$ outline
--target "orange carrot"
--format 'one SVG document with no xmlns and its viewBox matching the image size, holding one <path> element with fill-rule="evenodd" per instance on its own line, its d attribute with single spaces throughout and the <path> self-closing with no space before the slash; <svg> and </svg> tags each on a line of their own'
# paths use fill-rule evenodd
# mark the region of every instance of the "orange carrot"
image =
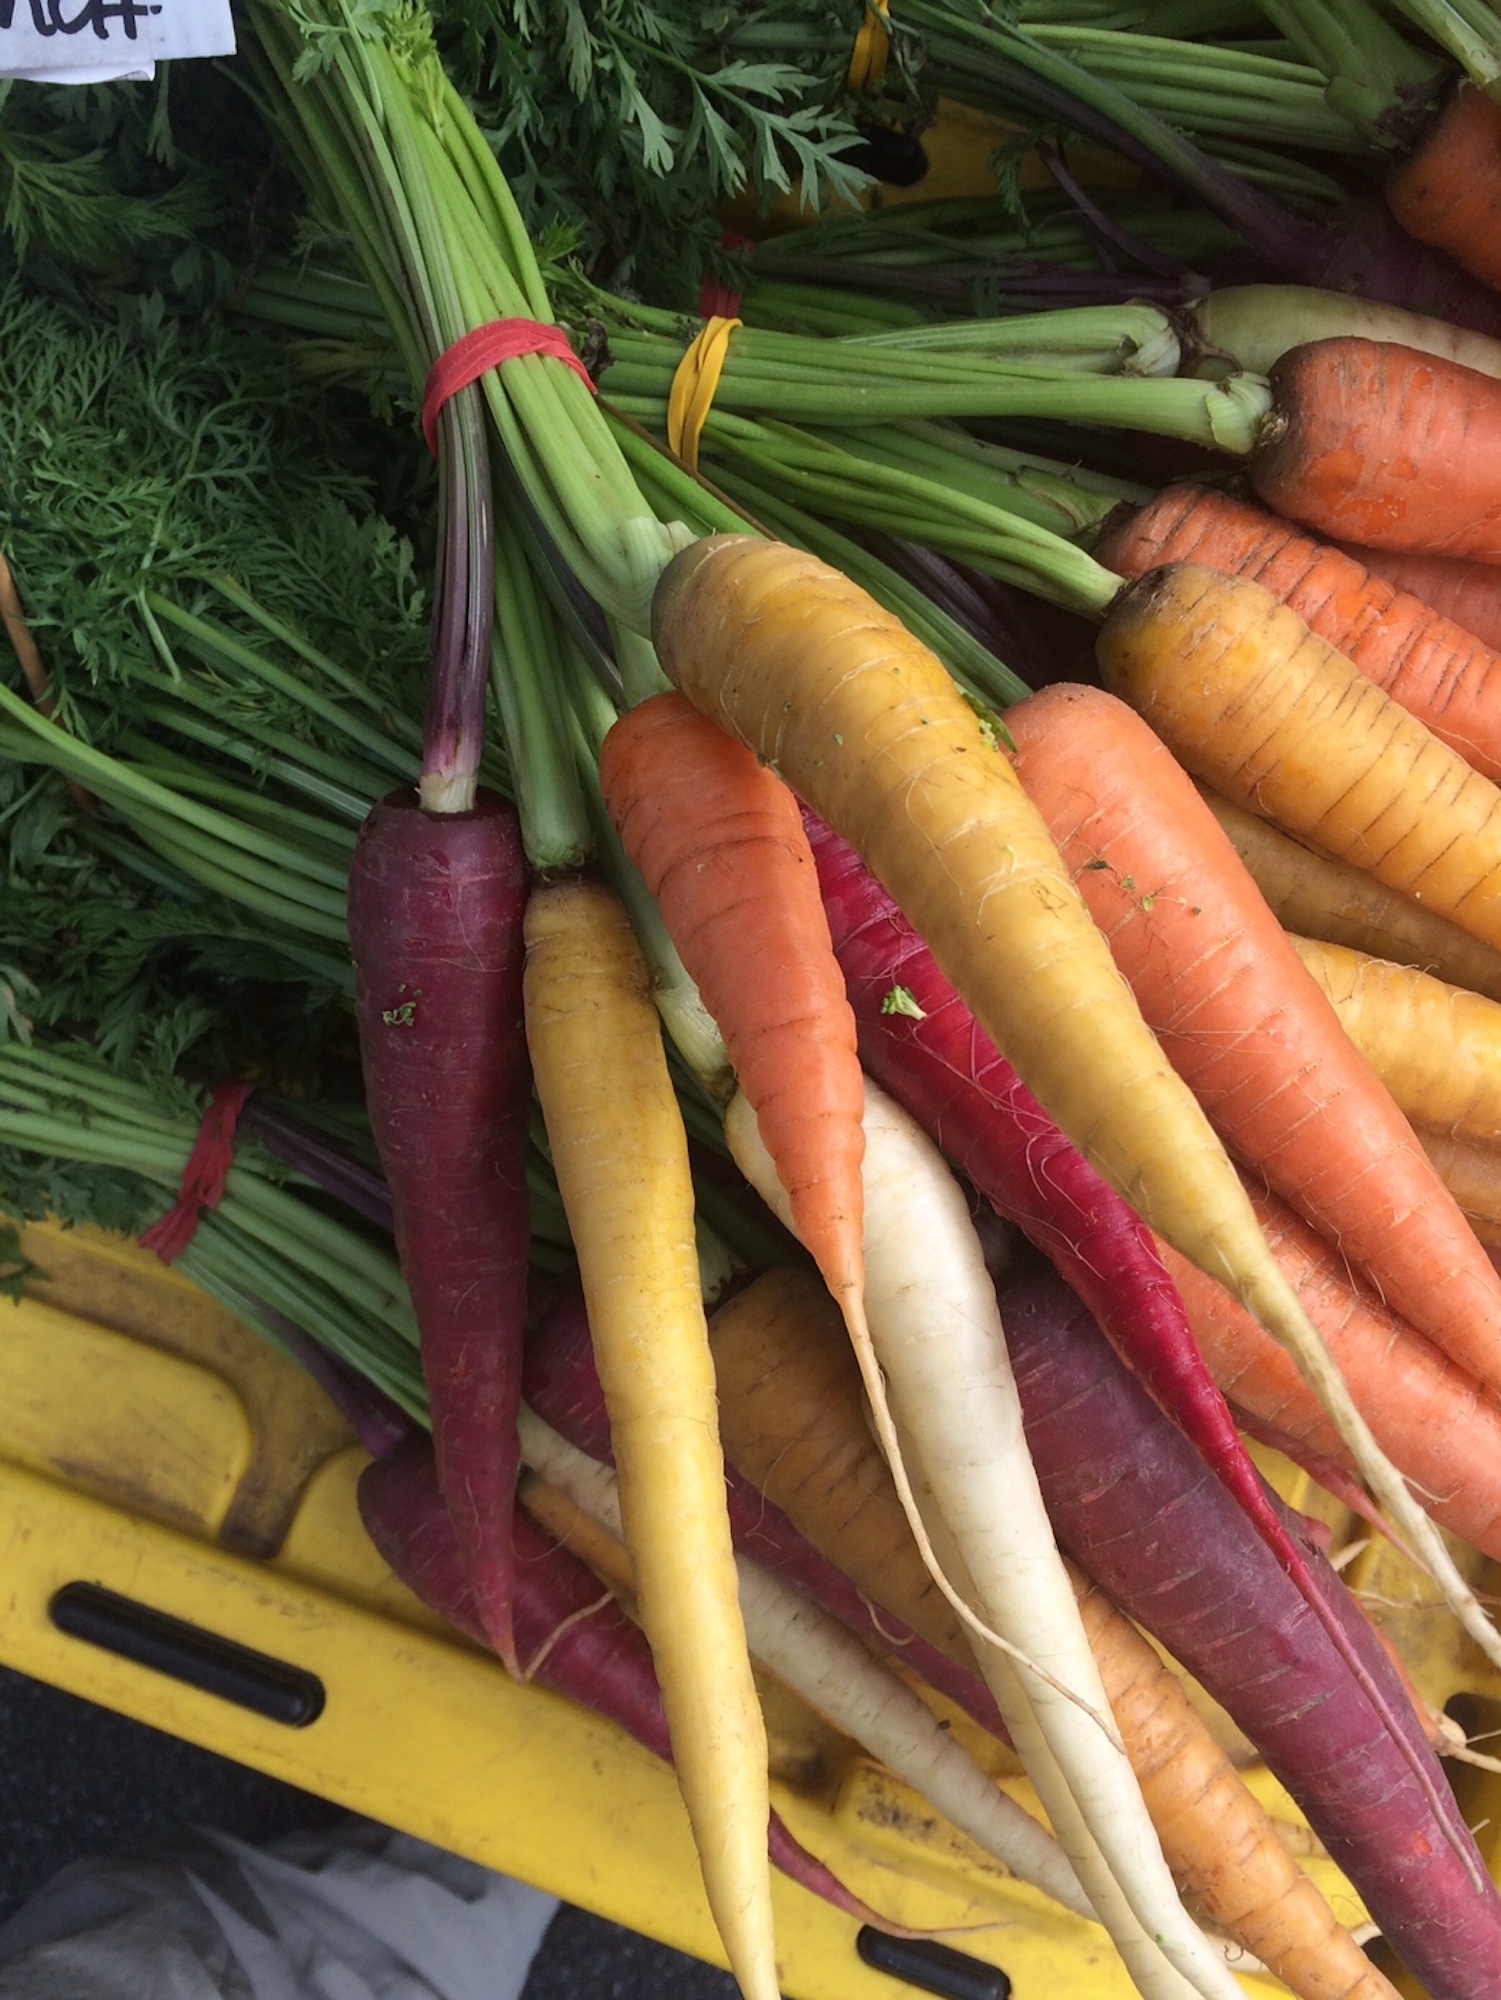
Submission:
<svg viewBox="0 0 1501 2000">
<path fill-rule="evenodd" d="M 1501 286 L 1501 106 L 1482 89 L 1464 81 L 1415 147 L 1387 179 L 1387 205 L 1409 235 L 1444 251 L 1473 276 L 1494 287 Z"/>
<path fill-rule="evenodd" d="M 1251 1164 L 1363 1271 L 1394 1307 L 1475 1373 L 1501 1386 L 1501 1279 L 1433 1169 L 1404 1115 L 1352 1041 L 1186 773 L 1138 715 L 1107 692 L 1059 683 L 1007 710 L 1019 771 L 1166 1054 L 1199 1098 L 1232 1153 Z"/>
<path fill-rule="evenodd" d="M 1411 1480 L 1434 1518 L 1448 1530 L 1492 1557 L 1501 1558 L 1501 1404 L 1365 1288 L 1353 1283 L 1339 1252 L 1265 1187 L 1251 1189 L 1253 1205 L 1277 1260 L 1334 1354 L 1354 1394 L 1387 1452 Z M 1231 1402 L 1289 1438 L 1349 1465 L 1344 1445 L 1289 1358 L 1224 1291 L 1169 1249 L 1163 1255 L 1179 1287 L 1207 1363 Z"/>
<path fill-rule="evenodd" d="M 1501 956 L 1448 921 L 1383 885 L 1366 872 L 1312 851 L 1263 819 L 1202 786 L 1200 791 L 1272 910 L 1286 930 L 1427 971 L 1451 984 L 1501 1002 Z"/>
<path fill-rule="evenodd" d="M 861 1167 L 864 1099 L 854 1019 L 833 950 L 809 843 L 794 794 L 756 756 L 699 713 L 683 695 L 673 690 L 651 697 L 623 715 L 606 736 L 599 764 L 605 800 L 628 853 L 657 897 L 670 935 L 721 1033 L 766 1147 L 789 1194 L 797 1228 L 835 1297 L 847 1305 L 863 1286 Z"/>
<path fill-rule="evenodd" d="M 1392 343 L 1347 336 L 1307 343 L 1279 359 L 1271 374 L 1275 410 L 1248 465 L 1252 485 L 1267 504 L 1325 537 L 1387 547 L 1501 560 L 1501 381 L 1455 362 Z"/>
<path fill-rule="evenodd" d="M 652 634 L 664 672 L 698 707 L 776 769 L 824 821 L 850 843 L 931 947 L 937 963 L 1059 1127 L 1139 1214 L 1233 1290 L 1288 1347 L 1337 1419 L 1370 1487 L 1441 1584 L 1445 1600 L 1487 1655 L 1501 1661 L 1501 1642 L 1442 1540 L 1382 1452 L 1269 1252 L 1223 1149 L 1196 1100 L 1167 1063 L 1002 748 L 1001 733 L 965 699 L 939 660 L 856 584 L 814 557 L 756 536 L 713 535 L 682 550 L 663 571 L 653 598 Z M 1166 593 L 1143 582 L 1117 588 L 1096 650 L 1128 657 L 1155 614 L 1161 651 L 1174 658 L 1201 622 L 1189 589 L 1173 622 L 1161 616 Z M 1451 914 L 1475 887 L 1475 842 L 1443 869 L 1418 846 L 1419 886 L 1446 890 Z M 1183 565 L 1166 575 L 1231 587 L 1212 573 Z M 1491 799 L 1501 836 L 1501 793 L 1470 772 Z M 1243 581 L 1232 587 L 1273 607 L 1269 594 Z M 1493 866 L 1501 885 L 1501 837 Z"/>
<path fill-rule="evenodd" d="M 1340 543 L 1334 545 L 1399 591 L 1411 594 L 1491 648 L 1501 652 L 1501 565 L 1454 557 L 1374 548 L 1356 543 Z"/>
<path fill-rule="evenodd" d="M 1481 640 L 1339 550 L 1320 543 L 1277 516 L 1208 486 L 1184 484 L 1165 488 L 1146 506 L 1112 515 L 1095 551 L 1098 561 L 1130 578 L 1165 563 L 1190 562 L 1260 582 L 1387 693 L 1487 776 L 1501 777 L 1501 659 Z"/>
<path fill-rule="evenodd" d="M 1501 951 L 1501 793 L 1259 584 L 1184 563 L 1155 571 L 1121 590 L 1095 646 L 1105 684 L 1140 711 L 1190 772 L 1233 802 L 1252 809 L 1323 851 L 1352 862 Z"/>
</svg>

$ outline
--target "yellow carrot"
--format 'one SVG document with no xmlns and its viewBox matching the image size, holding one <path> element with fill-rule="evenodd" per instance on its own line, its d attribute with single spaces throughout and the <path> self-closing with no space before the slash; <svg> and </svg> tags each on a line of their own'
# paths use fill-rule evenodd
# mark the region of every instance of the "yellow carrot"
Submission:
<svg viewBox="0 0 1501 2000">
<path fill-rule="evenodd" d="M 1204 797 L 1279 921 L 1292 933 L 1345 946 L 1394 963 L 1415 966 L 1445 981 L 1501 1002 L 1501 954 L 1435 913 L 1381 883 L 1368 872 L 1311 850 L 1266 820 L 1201 786 Z"/>
<path fill-rule="evenodd" d="M 1053 1119 L 1110 1184 L 1170 1243 L 1239 1298 L 1294 1353 L 1386 1509 L 1427 1563 L 1471 1635 L 1501 1663 L 1501 1644 L 1433 1527 L 1376 1443 L 1324 1347 L 1269 1252 L 1242 1186 L 1197 1102 L 1165 1060 L 1005 753 L 998 730 L 965 699 L 937 658 L 859 587 L 812 556 L 756 537 L 713 536 L 688 547 L 662 573 L 652 612 L 661 664 L 692 701 L 771 765 L 857 851 L 929 944 L 938 964 Z"/>
<path fill-rule="evenodd" d="M 1501 792 L 1259 584 L 1184 563 L 1154 571 L 1121 592 L 1097 638 L 1096 651 L 1106 686 L 1140 710 L 1189 772 L 1236 804 L 1252 809 L 1322 851 L 1354 864 L 1501 951 Z"/>
<path fill-rule="evenodd" d="M 1333 1006 L 1347 1035 L 1375 1070 L 1411 1124 L 1491 1146 L 1501 1142 L 1501 1003 L 1448 984 L 1425 972 L 1322 941 L 1292 937 L 1293 946 Z"/>
<path fill-rule="evenodd" d="M 695 1837 L 710 1907 L 745 2000 L 778 2000 L 766 1836 L 770 1807 L 766 1738 L 741 1619 L 694 1230 L 694 1201 L 684 1130 L 666 1064 L 648 971 L 622 905 L 599 884 L 576 880 L 536 890 L 526 914 L 525 1025 L 556 1175 L 575 1246 L 612 1433 L 625 1535 L 634 1562 L 640 1613 L 655 1658 L 678 1777 Z"/>
</svg>

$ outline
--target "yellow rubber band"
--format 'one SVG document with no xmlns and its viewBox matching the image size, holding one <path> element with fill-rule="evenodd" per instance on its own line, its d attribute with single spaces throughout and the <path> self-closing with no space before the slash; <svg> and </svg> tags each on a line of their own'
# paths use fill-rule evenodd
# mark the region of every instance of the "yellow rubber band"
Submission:
<svg viewBox="0 0 1501 2000">
<path fill-rule="evenodd" d="M 867 0 L 867 11 L 854 43 L 846 79 L 846 88 L 852 92 L 862 92 L 875 86 L 884 74 L 890 50 L 890 43 L 885 23 L 889 18 L 889 0 Z"/>
<path fill-rule="evenodd" d="M 667 419 L 667 440 L 671 451 L 697 471 L 700 438 L 713 402 L 728 351 L 730 336 L 743 323 L 739 318 L 711 316 L 686 349 L 674 375 L 669 392 Z"/>
</svg>

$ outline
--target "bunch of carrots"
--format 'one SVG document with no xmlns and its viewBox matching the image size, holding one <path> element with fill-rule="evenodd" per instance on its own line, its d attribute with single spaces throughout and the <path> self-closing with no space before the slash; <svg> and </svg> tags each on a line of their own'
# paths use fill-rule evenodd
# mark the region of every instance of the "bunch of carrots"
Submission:
<svg viewBox="0 0 1501 2000">
<path fill-rule="evenodd" d="M 1237 2000 L 1226 1939 L 1307 2000 L 1389 2000 L 1394 1988 L 1302 1873 L 1150 1639 L 1218 1699 L 1277 1774 L 1429 2000 L 1492 2000 L 1501 1989 L 1501 1898 L 1438 1761 L 1445 1740 L 1310 1532 L 1259 1477 L 1243 1435 L 1276 1445 L 1396 1541 L 1492 1662 L 1501 1646 L 1462 1555 L 1501 1548 L 1501 1092 L 1501 670 L 1474 606 L 1501 565 L 1501 364 L 1416 316 L 1347 322 L 1320 296 L 1227 300 L 1200 336 L 1254 418 L 1210 479 L 1081 514 L 1073 536 L 995 510 L 988 570 L 1092 621 L 1097 676 L 979 699 L 893 607 L 836 561 L 853 485 L 819 488 L 825 555 L 774 535 L 592 384 L 556 322 L 504 182 L 408 8 L 399 33 L 354 0 L 254 0 L 245 16 L 259 96 L 310 194 L 354 246 L 440 463 L 443 549 L 421 777 L 371 810 L 349 876 L 363 1077 L 418 1328 L 432 1439 L 372 1461 L 361 1492 L 368 1527 L 395 1569 L 506 1664 L 596 1703 L 676 1768 L 725 1955 L 747 2000 L 777 2000 L 772 1865 L 860 1920 L 889 1925 L 799 1845 L 773 1810 L 756 1666 L 772 1671 L 1035 1890 L 1104 1930 L 1144 2000 Z M 540 1129 L 572 1237 L 576 1290 L 529 1288 L 526 1153 Z M 715 1260 L 694 1189 L 704 1147 L 732 1161 L 777 1253 Z M 934 1690 L 1016 1750 L 1047 1821 L 1016 1809 L 928 1706 Z M 705 465 L 780 421 L 748 359 L 734 424 L 704 426 Z M 796 524 L 811 481 L 773 454 L 759 462 L 767 506 Z M 460 375 L 451 358 L 497 321 L 524 332 Z M 1002 393 L 1049 373 L 1033 358 L 992 363 Z M 966 396 L 982 369 L 944 363 L 943 395 Z M 820 420 L 859 431 L 859 395 Z"/>
</svg>

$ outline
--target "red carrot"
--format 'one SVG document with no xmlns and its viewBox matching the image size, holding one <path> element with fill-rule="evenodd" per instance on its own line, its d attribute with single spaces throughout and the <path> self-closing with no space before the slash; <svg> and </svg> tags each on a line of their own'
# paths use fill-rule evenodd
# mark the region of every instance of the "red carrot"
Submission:
<svg viewBox="0 0 1501 2000">
<path fill-rule="evenodd" d="M 1203 1362 L 1177 1291 L 1145 1227 L 1051 1124 L 942 977 L 925 946 L 849 847 L 805 814 L 830 917 L 830 927 L 860 1027 L 862 1059 L 988 1199 L 1022 1229 L 1093 1309 L 1114 1345 L 1224 1484 L 1325 1627 L 1350 1673 L 1379 1714 L 1388 1697 L 1349 1645 L 1246 1452 L 1223 1396 Z"/>
<path fill-rule="evenodd" d="M 506 802 L 483 794 L 472 811 L 434 815 L 407 794 L 394 794 L 375 807 L 360 833 L 350 877 L 349 915 L 363 1071 L 371 1122 L 393 1204 L 396 1242 L 417 1318 L 442 1487 L 490 1640 L 512 1673 L 519 1667 L 509 1619 L 514 1575 L 511 1527 L 519 1454 L 515 1431 L 530 1233 L 525 1164 L 530 1112 L 529 1072 L 521 1013 L 522 937 L 527 875 L 516 814 Z"/>
<path fill-rule="evenodd" d="M 1125 1363 L 1142 1378 L 1163 1410 L 1180 1424 L 1294 1574 L 1301 1559 L 1272 1510 L 1223 1399 L 1198 1352 L 1179 1295 L 1145 1225 L 1058 1131 L 941 974 L 925 944 L 850 847 L 809 814 L 805 815 L 835 945 L 859 1025 L 861 1057 L 872 1076 L 897 1098 L 997 1211 L 1015 1223 L 1089 1304 Z"/>
<path fill-rule="evenodd" d="M 515 1641 L 523 1663 L 543 1686 L 612 1721 L 660 1759 L 671 1762 L 669 1737 L 650 1652 L 644 1636 L 589 1568 L 517 1506 L 513 1521 L 517 1581 L 513 1599 Z M 482 1645 L 489 1642 L 440 1492 L 430 1441 L 418 1436 L 365 1468 L 358 1485 L 358 1504 L 365 1529 L 392 1570 L 426 1605 Z M 768 1851 L 773 1864 L 791 1879 L 856 1920 L 908 1936 L 859 1899 L 797 1841 L 775 1811 L 768 1825 Z"/>
<path fill-rule="evenodd" d="M 1311 1543 L 1305 1553 L 1373 1678 L 1384 1688 L 1401 1740 L 1363 1703 L 1346 1699 L 1347 1681 L 1324 1629 L 1184 1441 L 1125 1372 L 1079 1302 L 1051 1274 L 1002 1286 L 1002 1309 L 1033 1454 L 1060 1544 L 1221 1703 L 1260 1752 L 1354 1886 L 1398 1956 L 1435 2000 L 1491 2000 L 1501 1988 L 1501 1900 L 1377 1637 Z M 1424 1767 L 1444 1815 L 1437 1816 L 1413 1773 Z"/>
<path fill-rule="evenodd" d="M 1382 562 L 1447 566 L 1468 573 L 1487 566 L 1439 557 L 1397 556 L 1371 549 L 1369 565 L 1308 535 L 1281 517 L 1208 486 L 1185 484 L 1165 488 L 1141 508 L 1120 509 L 1109 518 L 1094 552 L 1099 562 L 1131 579 L 1163 564 L 1188 562 L 1258 582 L 1355 663 L 1359 670 L 1486 775 L 1501 778 L 1501 659 L 1471 629 L 1436 610 L 1414 583 L 1398 589 L 1396 575 Z M 1486 571 L 1494 579 L 1501 607 L 1501 569 Z"/>
<path fill-rule="evenodd" d="M 1485 373 L 1393 343 L 1348 336 L 1315 341 L 1289 351 L 1271 370 L 1275 425 L 1248 463 L 1252 484 L 1265 503 L 1328 539 L 1501 561 L 1501 383 Z"/>
</svg>

